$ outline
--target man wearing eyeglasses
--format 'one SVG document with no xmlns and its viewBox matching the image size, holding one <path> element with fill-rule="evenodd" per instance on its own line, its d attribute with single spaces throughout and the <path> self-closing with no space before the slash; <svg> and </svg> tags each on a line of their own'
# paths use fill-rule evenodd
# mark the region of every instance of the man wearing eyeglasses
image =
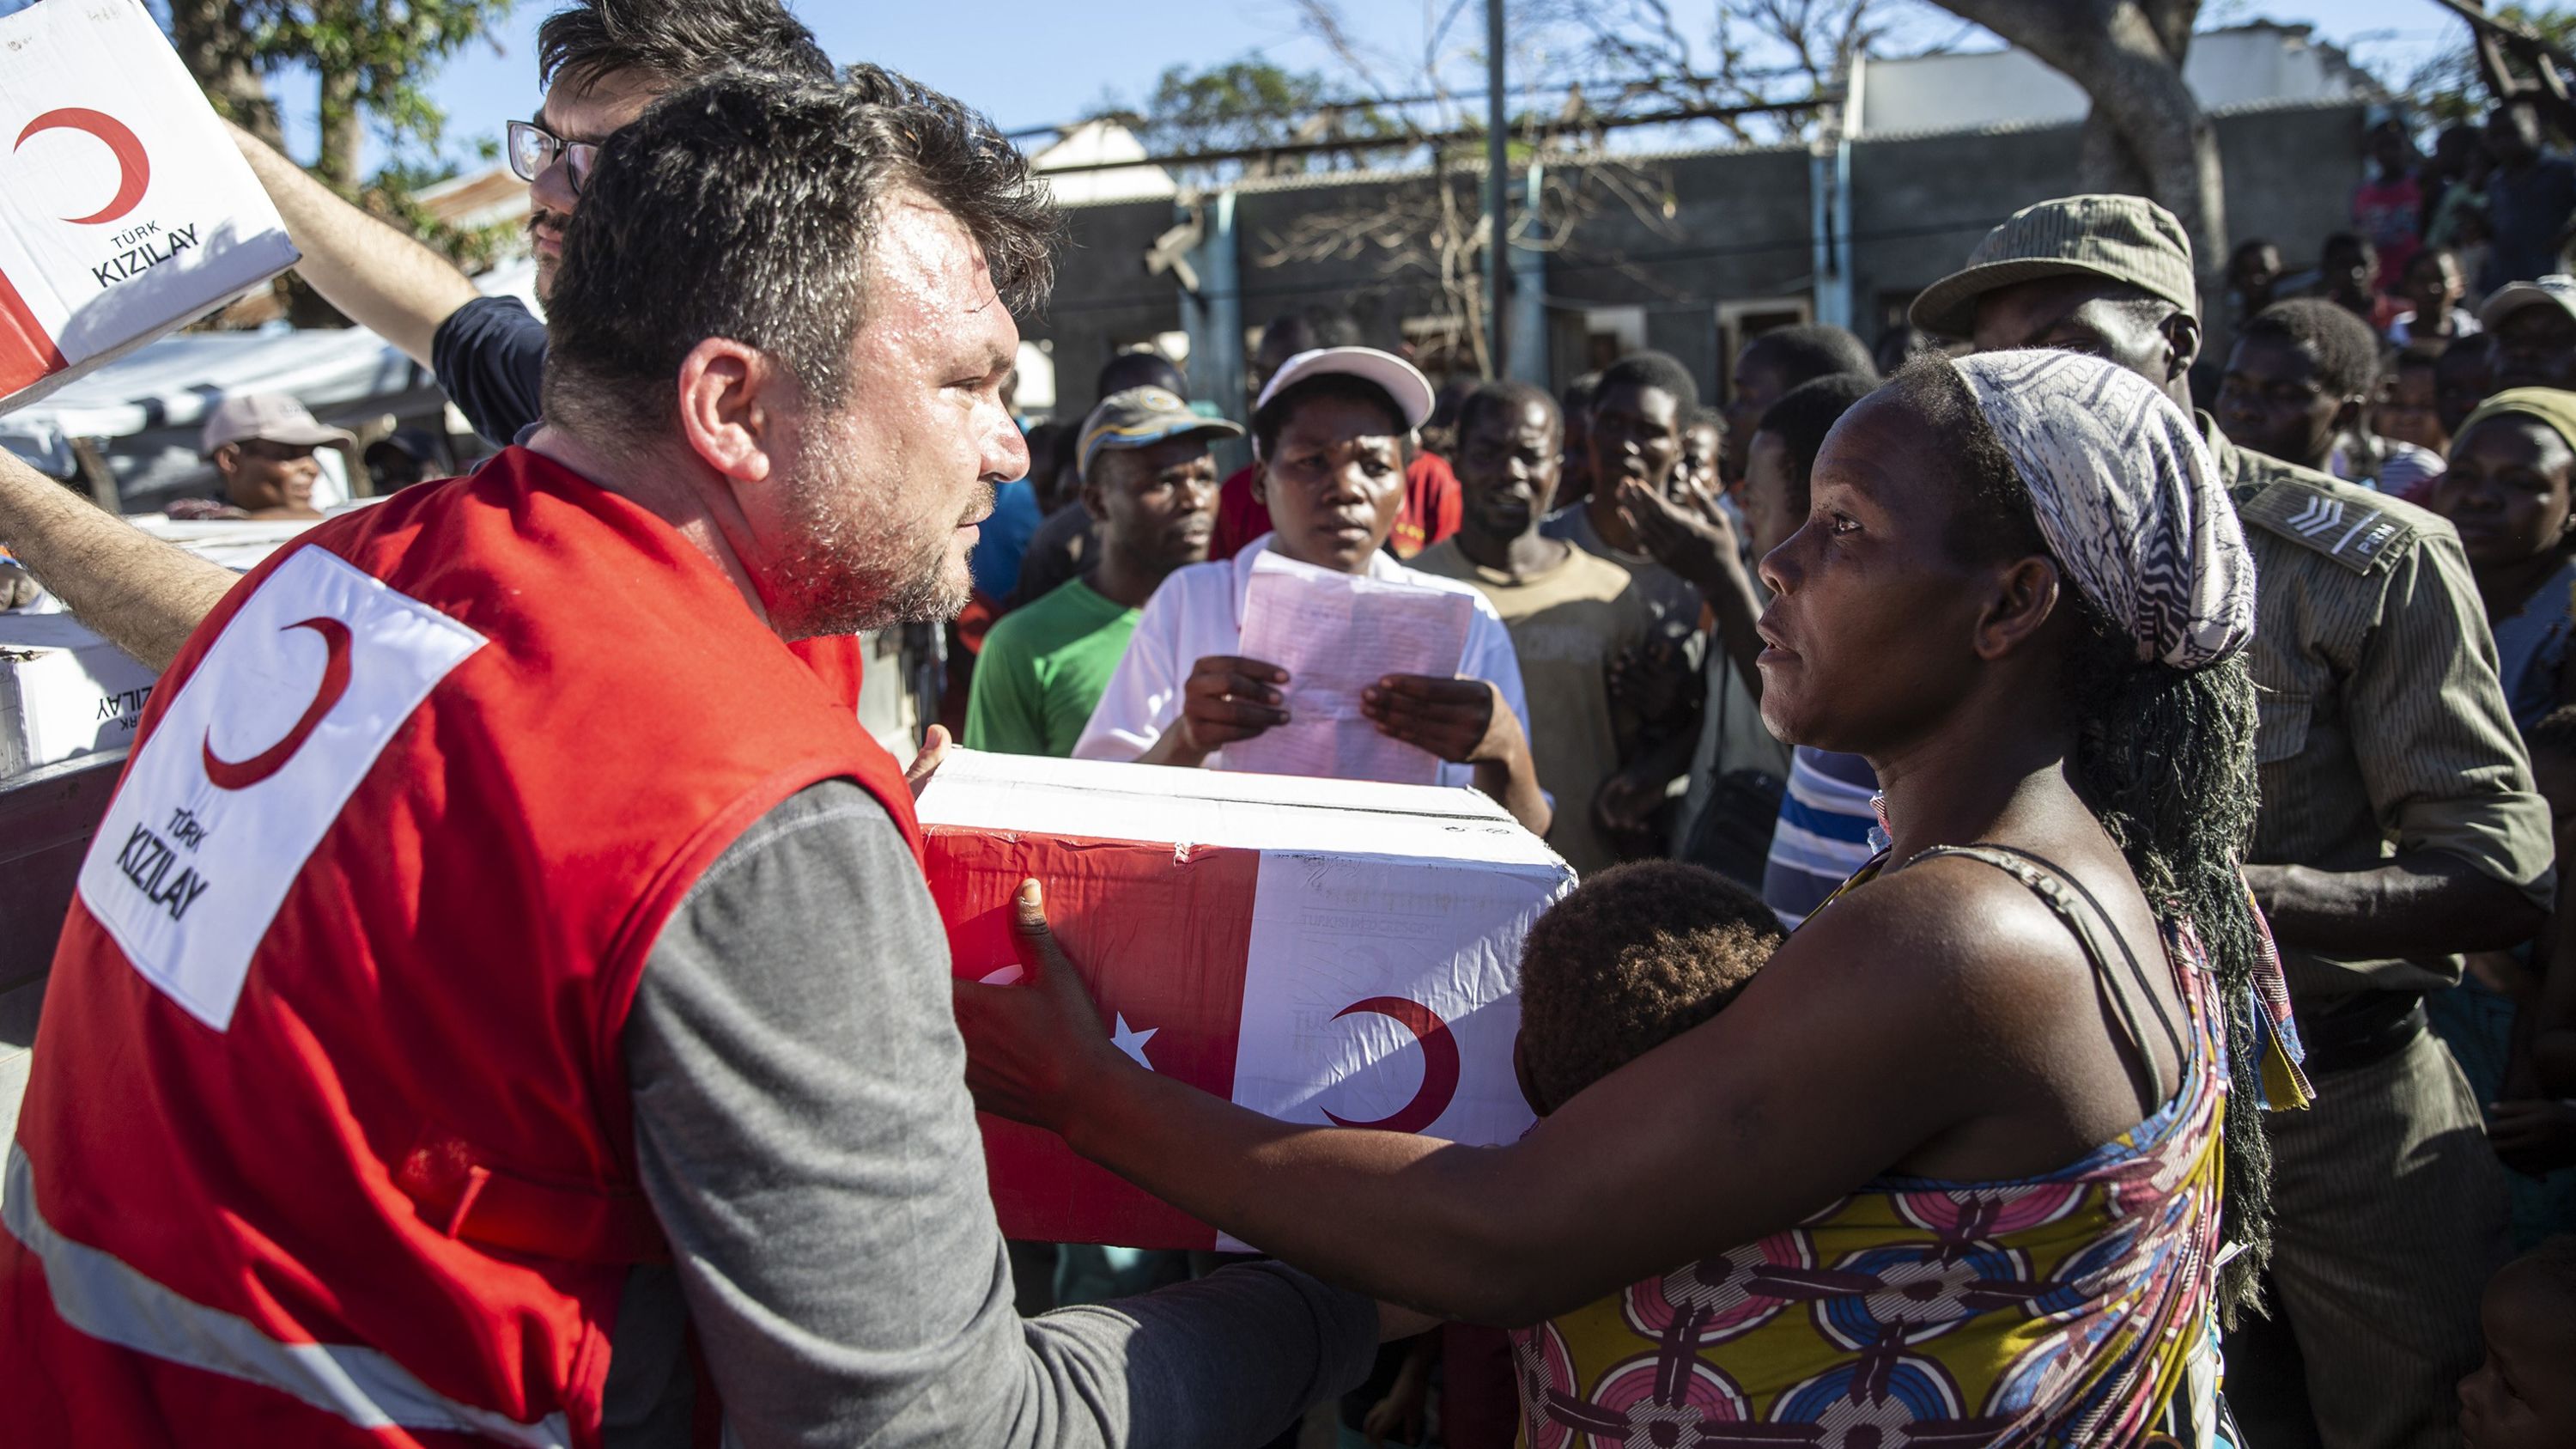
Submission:
<svg viewBox="0 0 2576 1449">
<path fill-rule="evenodd" d="M 531 184 L 528 236 L 536 263 L 536 294 L 541 302 L 550 294 L 564 230 L 599 144 L 665 93 L 728 67 L 828 80 L 835 70 L 806 27 L 774 0 L 588 0 L 552 14 L 538 29 L 538 67 L 547 95 L 533 120 L 508 122 L 505 153 L 515 174 Z M 326 301 L 433 370 L 440 385 L 480 434 L 505 445 L 538 419 L 545 328 L 516 298 L 484 297 L 458 269 L 407 234 L 362 212 L 275 150 L 236 128 L 236 137 L 304 255 L 298 271 Z"/>
<path fill-rule="evenodd" d="M 551 292 L 563 231 L 598 145 L 663 94 L 730 68 L 829 81 L 836 71 L 809 31 L 776 0 L 582 0 L 549 16 L 538 31 L 539 78 L 548 91 L 534 120 L 508 126 L 512 168 L 531 184 L 530 233 L 540 302 Z M 486 297 L 453 264 L 409 235 L 359 209 L 264 143 L 237 129 L 235 136 L 303 254 L 298 271 L 327 302 L 427 367 L 479 434 L 508 445 L 539 419 L 546 327 L 514 298 Z M 0 454 L 0 541 L 83 622 L 148 666 L 165 669 L 193 629 L 236 582 L 234 573 L 123 524 Z M 20 568 L 0 558 L 0 600 L 20 592 Z"/>
</svg>

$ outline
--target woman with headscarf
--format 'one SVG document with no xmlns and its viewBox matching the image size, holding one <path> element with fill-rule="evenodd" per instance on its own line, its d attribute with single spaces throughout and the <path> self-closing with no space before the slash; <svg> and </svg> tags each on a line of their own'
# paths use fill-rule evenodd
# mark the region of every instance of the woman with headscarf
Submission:
<svg viewBox="0 0 2576 1449">
<path fill-rule="evenodd" d="M 2566 670 L 2576 596 L 2576 393 L 2546 388 L 2514 388 L 2493 395 L 2466 419 L 2451 446 L 2449 470 L 2435 482 L 2427 504 L 2457 528 L 2495 637 L 2500 675 L 2517 727 L 2528 733 L 2546 715 L 2576 697 L 2576 680 Z"/>
<path fill-rule="evenodd" d="M 2253 822 L 2254 694 L 2240 652 L 2254 625 L 2253 564 L 2192 421 L 2148 384 L 2099 359 L 2052 351 L 1920 359 L 1841 419 L 1815 464 L 1805 527 L 1765 559 L 1764 715 L 1783 740 L 1866 756 L 1878 774 L 1891 849 L 1803 924 L 1723 1012 L 1577 1093 L 1511 1148 L 1471 1149 L 1408 1135 L 1283 1125 L 1139 1069 L 1105 1040 L 1070 968 L 1043 942 L 1034 988 L 959 988 L 972 1082 L 985 1106 L 1065 1132 L 1074 1147 L 1241 1239 L 1331 1279 L 1423 1311 L 1515 1327 L 1530 1444 L 1743 1442 L 1726 1422 L 1798 1425 L 1814 1440 L 2118 1446 L 2211 1428 L 2214 1310 L 2245 1298 L 2266 1242 L 2260 1102 L 2304 1090 L 2277 1034 L 2288 1010 L 2236 864 Z"/>
</svg>

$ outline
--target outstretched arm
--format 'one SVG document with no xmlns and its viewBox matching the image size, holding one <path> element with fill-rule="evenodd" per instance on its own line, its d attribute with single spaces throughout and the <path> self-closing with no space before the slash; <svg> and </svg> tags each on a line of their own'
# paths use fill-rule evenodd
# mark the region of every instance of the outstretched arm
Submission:
<svg viewBox="0 0 2576 1449">
<path fill-rule="evenodd" d="M 364 212 L 247 131 L 233 125 L 233 137 L 278 210 L 303 258 L 296 269 L 323 298 L 362 327 L 380 335 L 424 367 L 432 366 L 432 344 L 439 325 L 459 308 L 481 295 L 471 281 L 443 257 L 400 230 Z"/>
<path fill-rule="evenodd" d="M 1346 1287 L 1435 1314 L 1491 1324 L 1522 1325 L 1635 1281 L 1794 1224 L 1955 1126 L 2040 1094 L 2005 1061 L 2029 1061 L 2029 1043 L 1999 1038 L 1999 1015 L 2028 1033 L 2036 1000 L 2078 1021 L 2094 1009 L 2087 977 L 2054 967 L 2035 973 L 2013 957 L 2035 934 L 2019 916 L 2038 907 L 1986 897 L 1978 908 L 2003 919 L 1982 943 L 1924 928 L 1926 889 L 1896 911 L 1850 911 L 1852 896 L 1781 950 L 1724 1014 L 1604 1077 L 1510 1148 L 1476 1148 L 1393 1132 L 1307 1127 L 1273 1120 L 1139 1067 L 1109 1043 L 1072 966 L 1049 935 L 1034 882 L 1018 901 L 1026 985 L 956 984 L 956 1014 L 969 1046 L 968 1080 L 983 1108 L 1060 1131 L 1075 1150 L 1246 1242 Z M 2043 914 L 2036 936 L 2061 953 L 2063 930 Z"/>
<path fill-rule="evenodd" d="M 727 1442 L 751 1449 L 820 1443 L 1017 1449 L 1216 1449 L 1265 1443 L 1307 1406 L 1359 1382 L 1381 1333 L 1419 1327 L 1276 1263 L 1243 1267 L 1142 1297 L 1023 1320 L 1016 1311 L 948 1006 L 944 935 L 918 866 L 883 806 L 846 780 L 806 789 L 748 828 L 705 874 L 656 939 L 622 1035 L 641 1185 L 674 1250 L 678 1285 L 727 1415 Z M 678 1354 L 678 1315 L 649 1300 L 638 1309 L 641 1379 L 662 1383 Z"/>
<path fill-rule="evenodd" d="M 164 671 L 199 624 L 239 578 L 230 570 L 149 535 L 103 511 L 6 453 L 0 453 L 0 541 L 83 623 L 150 668 Z"/>
</svg>

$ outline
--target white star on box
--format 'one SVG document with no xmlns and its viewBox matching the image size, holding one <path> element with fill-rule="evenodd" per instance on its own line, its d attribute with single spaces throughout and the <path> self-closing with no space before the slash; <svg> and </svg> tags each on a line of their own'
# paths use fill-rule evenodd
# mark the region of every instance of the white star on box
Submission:
<svg viewBox="0 0 2576 1449">
<path fill-rule="evenodd" d="M 1112 1044 L 1150 1072 L 1155 1069 L 1144 1053 L 1145 1045 L 1160 1029 L 1151 1028 L 1140 1031 L 1133 1029 L 1125 1021 L 1122 1013 L 1115 1017 L 1116 1028 L 1112 1037 Z"/>
</svg>

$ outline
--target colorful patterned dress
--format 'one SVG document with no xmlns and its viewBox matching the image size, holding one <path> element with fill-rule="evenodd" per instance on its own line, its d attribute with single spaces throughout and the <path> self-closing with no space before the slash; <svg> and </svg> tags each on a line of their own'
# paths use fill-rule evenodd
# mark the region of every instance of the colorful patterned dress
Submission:
<svg viewBox="0 0 2576 1449">
<path fill-rule="evenodd" d="M 1895 1449 L 1899 1446 L 2109 1446 L 2145 1443 L 2188 1377 L 2199 1399 L 2215 1387 L 2212 1316 L 2228 1074 L 2209 961 L 2190 930 L 2175 928 L 2164 942 L 2187 1011 L 2185 1080 L 2155 1115 L 2061 1170 L 2018 1181 L 1971 1183 L 1883 1176 L 1790 1229 L 1652 1280 L 1513 1336 L 1528 1449 L 1605 1449 L 1609 1446 L 1819 1446 L 1823 1449 Z M 2029 884 L 2034 868 L 1992 860 Z"/>
</svg>

